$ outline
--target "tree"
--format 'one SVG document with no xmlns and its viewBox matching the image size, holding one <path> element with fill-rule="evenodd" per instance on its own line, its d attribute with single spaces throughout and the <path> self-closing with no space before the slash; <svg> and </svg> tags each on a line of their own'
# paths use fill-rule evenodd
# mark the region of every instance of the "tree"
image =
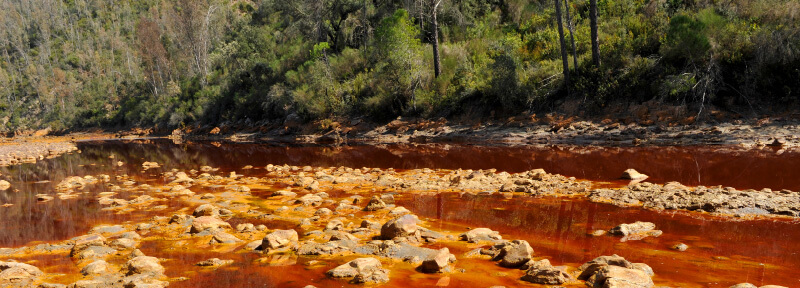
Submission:
<svg viewBox="0 0 800 288">
<path fill-rule="evenodd" d="M 432 25 L 433 41 L 432 46 L 433 48 L 434 74 L 437 79 L 441 73 L 439 47 L 439 36 L 437 16 L 437 10 L 442 1 L 443 0 L 434 0 L 432 12 Z"/>
<path fill-rule="evenodd" d="M 601 63 L 600 56 L 599 46 L 598 23 L 598 13 L 597 0 L 590 0 L 590 19 L 591 35 L 592 57 L 594 67 L 599 67 Z"/>
<path fill-rule="evenodd" d="M 577 53 L 575 40 L 574 33 L 574 29 L 572 21 L 569 6 L 570 8 L 569 1 L 570 0 L 564 0 L 565 12 L 566 14 L 567 26 L 570 33 L 571 42 L 572 46 L 573 58 L 573 65 L 577 70 L 578 64 Z"/>
<path fill-rule="evenodd" d="M 559 0 L 555 0 L 555 15 L 557 24 L 557 28 L 559 35 L 560 45 L 562 58 L 563 72 L 566 86 L 569 86 L 570 81 L 569 80 L 569 69 L 568 56 L 566 44 L 564 37 L 563 24 L 562 26 L 561 4 Z"/>
</svg>

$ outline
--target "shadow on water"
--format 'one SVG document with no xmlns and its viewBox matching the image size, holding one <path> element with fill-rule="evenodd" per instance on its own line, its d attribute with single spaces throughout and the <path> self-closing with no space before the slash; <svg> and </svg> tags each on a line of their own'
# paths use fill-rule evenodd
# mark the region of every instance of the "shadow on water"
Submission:
<svg viewBox="0 0 800 288">
<path fill-rule="evenodd" d="M 264 169 L 242 170 L 245 165 L 260 167 L 270 164 L 393 168 L 496 169 L 513 173 L 542 167 L 548 172 L 597 181 L 613 181 L 628 167 L 650 175 L 652 182 L 678 181 L 688 185 L 722 185 L 740 188 L 763 188 L 800 190 L 800 153 L 771 150 L 741 150 L 729 147 L 524 147 L 449 145 L 356 145 L 338 146 L 261 143 L 242 144 L 207 142 L 174 143 L 170 141 L 143 139 L 79 142 L 80 152 L 32 164 L 0 168 L 1 178 L 12 182 L 12 188 L 0 193 L 0 204 L 14 204 L 0 209 L 0 247 L 17 247 L 36 241 L 57 241 L 84 234 L 94 225 L 141 221 L 152 216 L 151 212 L 136 212 L 123 215 L 102 211 L 94 195 L 109 188 L 98 185 L 84 190 L 92 197 L 37 203 L 35 194 L 55 194 L 54 186 L 68 176 L 98 175 L 131 175 L 143 182 L 160 182 L 159 171 L 196 169 L 204 165 L 222 168 L 218 173 L 236 172 L 249 176 L 263 177 Z M 523 239 L 529 241 L 538 255 L 548 256 L 556 264 L 576 265 L 600 255 L 619 254 L 633 261 L 648 263 L 657 271 L 656 281 L 660 283 L 689 283 L 693 286 L 723 286 L 741 282 L 798 286 L 800 277 L 800 224 L 794 221 L 761 220 L 729 221 L 693 213 L 644 211 L 588 202 L 580 199 L 538 198 L 516 195 L 509 199 L 500 195 L 482 196 L 454 193 L 440 194 L 404 194 L 398 197 L 398 204 L 406 207 L 441 229 L 460 233 L 468 228 L 487 227 L 500 231 L 506 239 Z M 255 256 L 226 254 L 239 259 L 236 265 L 213 272 L 192 274 L 189 281 L 172 283 L 177 287 L 195 287 L 203 282 L 247 288 L 263 282 L 276 287 L 302 287 L 309 283 L 341 286 L 342 282 L 328 282 L 320 272 L 331 267 L 307 268 L 300 265 L 309 259 L 291 259 L 296 265 L 266 268 L 253 264 Z M 652 221 L 665 233 L 661 237 L 625 242 L 612 236 L 590 237 L 587 232 L 635 221 Z M 171 259 L 165 266 L 183 269 L 199 261 L 225 255 L 173 253 L 147 246 L 141 248 Z M 439 276 L 413 275 L 392 276 L 391 287 L 427 281 L 434 285 Z M 491 262 L 465 259 L 459 264 L 471 271 L 491 271 Z M 486 283 L 469 275 L 451 276 L 451 287 Z M 141 165 L 145 160 L 162 163 L 163 169 L 142 172 Z M 680 241 L 692 247 L 686 252 L 677 252 L 668 248 Z M 450 247 L 455 252 L 464 247 Z M 514 281 L 502 284 L 514 286 Z"/>
</svg>

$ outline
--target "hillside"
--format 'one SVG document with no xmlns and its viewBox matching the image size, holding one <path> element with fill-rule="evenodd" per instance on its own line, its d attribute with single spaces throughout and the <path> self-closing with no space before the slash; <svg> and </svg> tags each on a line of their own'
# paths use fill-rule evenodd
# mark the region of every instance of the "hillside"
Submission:
<svg viewBox="0 0 800 288">
<path fill-rule="evenodd" d="M 253 125 L 290 118 L 305 121 L 339 118 L 364 118 L 379 122 L 405 116 L 424 118 L 488 116 L 495 117 L 554 112 L 584 116 L 627 112 L 628 105 L 650 104 L 676 107 L 673 117 L 707 119 L 710 111 L 723 111 L 730 119 L 797 110 L 800 90 L 800 2 L 793 0 L 732 0 L 710 1 L 672 0 L 597 0 L 599 54 L 593 59 L 590 22 L 591 1 L 467 0 L 372 0 L 232 1 L 210 0 L 115 0 L 0 0 L 0 131 L 7 132 L 48 127 L 59 131 L 92 128 L 168 127 L 230 123 Z M 433 67 L 438 54 L 439 72 Z M 563 23 L 561 40 L 557 23 Z"/>
</svg>

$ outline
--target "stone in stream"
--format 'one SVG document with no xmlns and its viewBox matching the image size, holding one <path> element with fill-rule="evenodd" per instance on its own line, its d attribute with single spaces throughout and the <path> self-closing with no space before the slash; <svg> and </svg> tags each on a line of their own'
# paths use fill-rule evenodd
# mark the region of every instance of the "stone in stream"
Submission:
<svg viewBox="0 0 800 288">
<path fill-rule="evenodd" d="M 267 251 L 271 249 L 278 249 L 287 247 L 298 241 L 298 233 L 294 230 L 277 230 L 265 236 L 262 241 L 261 249 Z"/>
<path fill-rule="evenodd" d="M 193 212 L 193 216 L 196 217 L 209 216 L 214 217 L 218 217 L 220 214 L 220 209 L 217 207 L 211 204 L 205 204 L 198 206 Z"/>
<path fill-rule="evenodd" d="M 515 240 L 510 242 L 506 242 L 501 244 L 495 245 L 495 248 L 499 248 L 499 253 L 492 259 L 496 261 L 500 261 L 500 266 L 508 268 L 518 268 L 531 260 L 534 251 L 527 241 L 523 240 Z"/>
<path fill-rule="evenodd" d="M 208 229 L 221 229 L 225 228 L 230 229 L 232 225 L 215 217 L 209 216 L 201 216 L 203 217 L 198 217 L 193 220 L 190 232 L 194 234 L 202 232 Z"/>
<path fill-rule="evenodd" d="M 9 182 L 4 180 L 0 180 L 0 191 L 4 191 L 9 189 L 11 186 Z"/>
<path fill-rule="evenodd" d="M 568 282 L 571 282 L 573 279 L 571 275 L 565 271 L 564 267 L 555 267 L 550 264 L 549 260 L 545 259 L 540 261 L 532 261 L 521 280 L 537 284 L 552 285 L 561 285 Z"/>
<path fill-rule="evenodd" d="M 615 254 L 611 256 L 601 256 L 594 259 L 586 263 L 579 267 L 579 269 L 581 272 L 578 277 L 579 280 L 586 280 L 595 274 L 604 267 L 609 266 L 617 266 L 627 268 L 633 268 L 633 264 L 629 261 Z"/>
<path fill-rule="evenodd" d="M 232 264 L 235 261 L 231 260 L 222 260 L 218 258 L 212 258 L 207 260 L 199 262 L 195 264 L 196 266 L 207 267 L 216 267 L 228 265 Z"/>
<path fill-rule="evenodd" d="M 650 276 L 644 271 L 616 266 L 605 266 L 587 280 L 586 285 L 592 287 L 602 287 L 607 288 L 618 287 L 647 288 L 654 287 L 654 284 Z"/>
<path fill-rule="evenodd" d="M 677 251 L 681 251 L 682 252 L 688 250 L 689 246 L 688 245 L 683 243 L 679 243 L 679 244 L 674 245 L 670 248 Z"/>
<path fill-rule="evenodd" d="M 349 278 L 353 277 L 353 283 L 384 283 L 389 281 L 388 275 L 390 271 L 383 269 L 379 260 L 375 258 L 359 258 L 339 266 L 326 272 L 326 275 L 333 278 Z"/>
<path fill-rule="evenodd" d="M 645 180 L 649 176 L 639 172 L 634 169 L 626 169 L 622 174 L 621 179 L 637 181 Z"/>
<path fill-rule="evenodd" d="M 146 256 L 138 256 L 128 261 L 125 266 L 126 275 L 143 274 L 159 275 L 163 275 L 164 271 L 165 271 L 164 267 L 160 265 L 160 261 L 158 258 Z"/>
<path fill-rule="evenodd" d="M 477 228 L 469 231 L 458 236 L 463 240 L 471 243 L 475 243 L 483 241 L 490 241 L 501 240 L 502 238 L 498 232 L 487 228 Z"/>
<path fill-rule="evenodd" d="M 428 259 L 424 260 L 419 268 L 422 272 L 429 273 L 436 273 L 449 272 L 451 269 L 450 264 L 456 261 L 455 255 L 451 254 L 448 248 L 443 248 L 434 255 Z"/>
<path fill-rule="evenodd" d="M 622 224 L 611 229 L 609 231 L 610 234 L 620 236 L 626 236 L 634 234 L 642 234 L 651 231 L 655 230 L 656 226 L 654 223 L 637 221 L 637 222 L 629 224 Z"/>
<path fill-rule="evenodd" d="M 89 247 L 96 246 L 105 246 L 106 238 L 100 235 L 94 234 L 86 235 L 77 237 L 73 239 L 74 243 L 69 256 L 75 257 L 81 252 Z"/>
<path fill-rule="evenodd" d="M 109 265 L 106 261 L 102 260 L 97 260 L 87 265 L 81 270 L 81 274 L 85 276 L 94 275 L 100 275 L 104 274 L 109 273 L 110 269 Z"/>
<path fill-rule="evenodd" d="M 417 224 L 419 221 L 418 217 L 414 215 L 403 215 L 403 216 L 387 221 L 381 228 L 381 238 L 386 240 L 390 240 L 399 237 L 417 236 L 419 228 Z"/>
<path fill-rule="evenodd" d="M 8 262 L 0 261 L 0 287 L 26 287 L 38 277 L 44 274 L 41 270 L 34 266 L 28 264 L 15 262 Z"/>
<path fill-rule="evenodd" d="M 377 196 L 373 196 L 366 206 L 363 210 L 364 211 L 375 211 L 387 208 L 387 204 L 383 201 Z"/>
</svg>

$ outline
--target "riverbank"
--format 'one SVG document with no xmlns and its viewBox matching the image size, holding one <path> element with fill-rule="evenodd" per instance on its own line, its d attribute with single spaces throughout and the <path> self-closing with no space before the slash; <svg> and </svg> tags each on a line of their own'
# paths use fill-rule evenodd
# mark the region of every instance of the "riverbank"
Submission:
<svg viewBox="0 0 800 288">
<path fill-rule="evenodd" d="M 775 118 L 765 118 L 747 122 L 739 121 L 720 123 L 671 123 L 659 124 L 624 121 L 580 121 L 573 118 L 553 117 L 538 118 L 534 115 L 498 120 L 454 122 L 443 119 L 435 120 L 399 118 L 386 124 L 371 123 L 363 120 L 319 121 L 311 123 L 288 121 L 251 126 L 197 126 L 173 131 L 169 137 L 198 140 L 271 141 L 286 141 L 312 143 L 334 143 L 357 142 L 384 143 L 441 143 L 454 142 L 459 143 L 521 145 L 582 145 L 605 146 L 674 146 L 697 145 L 736 145 L 746 148 L 770 147 L 786 148 L 800 146 L 800 121 L 795 119 Z M 137 129 L 117 134 L 123 137 L 151 135 L 153 131 Z"/>
</svg>

